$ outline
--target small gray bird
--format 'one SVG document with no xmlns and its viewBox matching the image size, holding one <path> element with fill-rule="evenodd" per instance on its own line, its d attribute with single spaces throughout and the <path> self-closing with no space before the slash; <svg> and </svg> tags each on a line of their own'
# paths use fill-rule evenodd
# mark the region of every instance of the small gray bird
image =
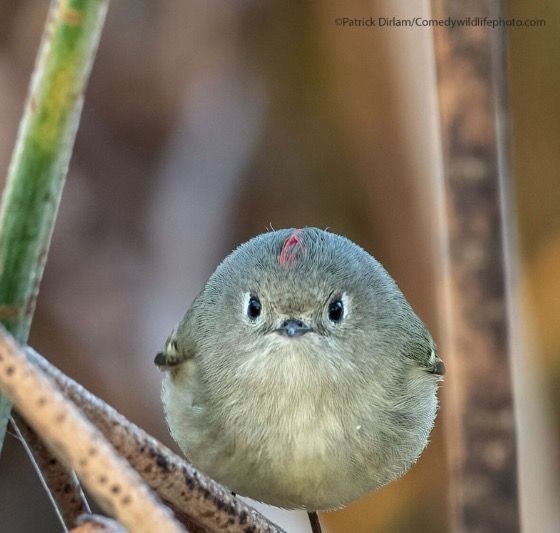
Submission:
<svg viewBox="0 0 560 533">
<path fill-rule="evenodd" d="M 370 255 L 348 239 L 316 228 L 278 230 L 257 236 L 233 251 L 218 267 L 154 360 L 164 372 L 162 397 L 171 434 L 191 462 L 203 472 L 239 494 L 280 507 L 312 511 L 338 508 L 404 475 L 425 447 L 436 416 L 438 385 L 445 371 L 431 336 L 386 270 Z"/>
</svg>

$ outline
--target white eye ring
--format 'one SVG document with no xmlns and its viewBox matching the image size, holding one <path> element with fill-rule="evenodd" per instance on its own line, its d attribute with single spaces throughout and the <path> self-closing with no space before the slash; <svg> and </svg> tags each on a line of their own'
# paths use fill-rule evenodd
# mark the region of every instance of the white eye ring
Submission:
<svg viewBox="0 0 560 533">
<path fill-rule="evenodd" d="M 342 302 L 344 307 L 344 319 L 346 319 L 350 316 L 351 312 L 352 298 L 347 292 L 344 292 L 341 297 Z"/>
</svg>

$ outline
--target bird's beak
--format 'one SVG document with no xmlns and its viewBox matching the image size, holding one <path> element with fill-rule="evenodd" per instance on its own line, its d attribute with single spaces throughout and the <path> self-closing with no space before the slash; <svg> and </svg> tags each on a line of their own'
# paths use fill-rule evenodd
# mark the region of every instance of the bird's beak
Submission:
<svg viewBox="0 0 560 533">
<path fill-rule="evenodd" d="M 302 321 L 298 319 L 288 319 L 283 322 L 280 327 L 274 330 L 280 334 L 285 335 L 289 337 L 295 337 L 300 336 L 306 333 L 313 331 L 313 328 L 309 326 Z"/>
</svg>

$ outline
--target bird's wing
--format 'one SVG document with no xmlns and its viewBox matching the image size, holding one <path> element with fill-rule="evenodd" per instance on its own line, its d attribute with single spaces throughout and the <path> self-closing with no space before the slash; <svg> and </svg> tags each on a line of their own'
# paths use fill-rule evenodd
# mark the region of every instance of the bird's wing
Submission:
<svg viewBox="0 0 560 533">
<path fill-rule="evenodd" d="M 443 377 L 445 373 L 445 366 L 442 360 L 439 356 L 438 351 L 429 334 L 425 328 L 422 328 L 420 335 L 413 336 L 403 347 L 404 353 L 418 365 L 423 370 L 435 376 Z"/>
<path fill-rule="evenodd" d="M 428 366 L 426 367 L 426 371 L 437 376 L 443 377 L 445 373 L 445 366 L 443 361 L 438 355 L 435 349 L 433 349 L 428 362 Z"/>
<path fill-rule="evenodd" d="M 177 328 L 172 331 L 165 343 L 163 351 L 157 354 L 154 360 L 155 365 L 159 367 L 162 370 L 171 370 L 182 364 L 193 356 L 193 350 L 187 345 L 186 347 L 184 342 L 179 344 L 177 337 Z"/>
</svg>

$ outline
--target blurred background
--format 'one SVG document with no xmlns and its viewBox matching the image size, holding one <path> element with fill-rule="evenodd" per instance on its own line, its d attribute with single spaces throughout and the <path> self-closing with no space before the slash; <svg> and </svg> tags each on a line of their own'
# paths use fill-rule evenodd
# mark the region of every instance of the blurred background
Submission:
<svg viewBox="0 0 560 533">
<path fill-rule="evenodd" d="M 427 29 L 357 29 L 336 27 L 335 17 L 430 16 L 428 1 L 330 1 L 287 4 L 276 1 L 205 2 L 120 0 L 112 2 L 86 96 L 84 110 L 32 328 L 30 344 L 75 379 L 172 448 L 159 399 L 160 375 L 151 362 L 165 338 L 221 259 L 239 243 L 267 229 L 311 225 L 344 234 L 370 251 L 387 267 L 437 340 L 442 334 L 439 317 L 437 287 L 441 282 L 441 252 L 437 237 L 438 184 L 442 178 L 441 147 L 432 32 Z M 508 33 L 509 86 L 511 111 L 514 220 L 520 255 L 520 321 L 525 341 L 520 368 L 530 367 L 529 389 L 515 391 L 519 407 L 535 413 L 539 438 L 551 453 L 543 458 L 550 485 L 536 475 L 522 489 L 554 487 L 558 462 L 556 442 L 560 425 L 560 168 L 560 42 L 559 38 L 560 2 L 509 1 L 508 16 L 545 18 L 547 27 L 514 29 Z M 443 532 L 447 530 L 448 473 L 445 458 L 445 417 L 439 416 L 430 446 L 412 471 L 401 480 L 343 510 L 321 515 L 327 532 Z M 0 176 L 6 172 L 48 8 L 46 0 L 0 1 Z M 59 531 L 53 511 L 20 445 L 9 435 L 0 459 L 0 521 L 7 532 Z M 308 531 L 305 514 L 267 509 L 266 513 L 291 532 Z M 527 531 L 540 531 L 533 521 Z"/>
</svg>

